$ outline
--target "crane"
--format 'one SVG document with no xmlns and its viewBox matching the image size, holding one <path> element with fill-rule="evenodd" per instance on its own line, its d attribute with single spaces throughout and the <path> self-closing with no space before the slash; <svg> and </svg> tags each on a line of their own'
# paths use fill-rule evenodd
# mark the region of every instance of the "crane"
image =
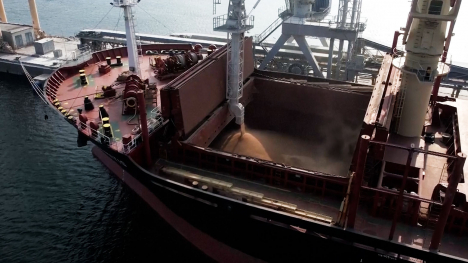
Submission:
<svg viewBox="0 0 468 263">
<path fill-rule="evenodd" d="M 244 48 L 244 33 L 253 28 L 253 16 L 246 15 L 245 0 L 229 0 L 228 14 L 215 17 L 213 21 L 213 27 L 214 31 L 225 32 L 227 33 L 227 41 L 228 45 L 227 56 L 227 75 L 226 98 L 229 103 L 229 108 L 231 112 L 235 117 L 236 123 L 243 127 L 244 121 L 244 106 L 239 102 L 242 95 L 244 78 L 243 75 Z M 220 4 L 220 0 L 213 0 L 214 8 L 218 4 Z M 255 4 L 254 8 L 259 4 L 260 0 Z"/>
</svg>

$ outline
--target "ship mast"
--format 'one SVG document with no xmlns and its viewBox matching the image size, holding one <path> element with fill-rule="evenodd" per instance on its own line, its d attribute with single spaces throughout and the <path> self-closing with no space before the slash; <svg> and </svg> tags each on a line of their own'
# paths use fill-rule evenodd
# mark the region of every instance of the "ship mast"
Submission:
<svg viewBox="0 0 468 263">
<path fill-rule="evenodd" d="M 253 16 L 247 16 L 246 13 L 244 0 L 229 0 L 228 14 L 220 16 L 214 18 L 213 23 L 213 27 L 214 31 L 225 32 L 227 33 L 227 41 L 228 45 L 227 58 L 227 74 L 226 97 L 229 102 L 229 106 L 231 113 L 233 113 L 236 119 L 236 123 L 240 125 L 244 124 L 244 107 L 239 101 L 242 96 L 243 88 L 243 79 L 244 43 L 244 33 L 253 28 Z M 217 4 L 220 4 L 220 0 L 213 0 L 214 6 L 215 8 Z"/>
<path fill-rule="evenodd" d="M 394 132 L 407 137 L 417 137 L 421 135 L 426 118 L 426 114 L 428 107 L 432 89 L 435 80 L 448 74 L 450 67 L 443 62 L 439 62 L 440 58 L 448 48 L 449 41 L 460 6 L 462 0 L 413 0 L 412 7 L 405 30 L 403 41 L 406 51 L 405 57 L 394 59 L 393 65 L 401 70 L 402 74 L 400 91 L 396 103 L 396 108 L 394 114 L 395 125 Z M 446 39 L 447 23 L 451 22 L 451 26 L 449 31 L 449 35 Z M 442 61 L 446 61 L 443 57 Z"/>
<path fill-rule="evenodd" d="M 138 53 L 138 48 L 136 38 L 134 20 L 134 16 L 132 11 L 132 7 L 136 6 L 141 0 L 114 0 L 111 4 L 116 7 L 123 8 L 124 14 L 126 33 L 126 37 L 128 56 L 129 70 L 135 74 L 140 76 L 140 67 Z"/>
</svg>

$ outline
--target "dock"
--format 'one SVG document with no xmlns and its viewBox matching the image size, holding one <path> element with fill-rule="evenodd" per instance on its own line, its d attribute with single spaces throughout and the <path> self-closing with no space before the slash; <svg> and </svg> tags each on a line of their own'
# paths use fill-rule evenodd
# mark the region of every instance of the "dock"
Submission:
<svg viewBox="0 0 468 263">
<path fill-rule="evenodd" d="M 98 29 L 83 29 L 76 36 L 67 38 L 58 36 L 47 38 L 53 40 L 56 50 L 61 50 L 62 56 L 56 58 L 53 52 L 42 55 L 36 54 L 33 43 L 17 49 L 12 53 L 3 53 L 0 48 L 0 72 L 18 75 L 24 74 L 18 60 L 18 57 L 33 77 L 45 74 L 50 74 L 60 67 L 88 60 L 93 52 L 118 47 L 125 46 L 125 32 L 112 30 Z M 168 36 L 163 35 L 147 34 L 135 34 L 141 44 L 166 43 L 201 44 L 205 49 L 211 45 L 222 46 L 226 44 L 225 36 L 194 33 L 173 33 Z M 378 74 L 383 54 L 387 53 L 391 48 L 385 45 L 363 38 L 359 38 L 365 51 L 365 66 L 358 76 L 358 82 L 362 83 L 371 84 L 372 78 Z M 308 64 L 296 43 L 288 43 L 279 50 L 273 67 L 268 69 L 287 73 L 291 66 L 301 64 L 305 70 L 303 74 L 308 74 Z M 449 88 L 460 87 L 468 87 L 468 68 L 454 64 L 450 73 L 442 81 L 442 85 Z M 311 45 L 310 48 L 321 68 L 325 70 L 329 57 L 329 47 L 317 45 Z M 254 41 L 254 52 L 256 66 L 260 64 L 274 44 L 266 41 L 259 44 Z M 338 60 L 338 51 L 334 50 L 332 60 L 335 64 Z M 32 27 L 27 25 L 9 24 L 24 27 Z M 0 27 L 5 26 L 5 23 L 0 23 Z"/>
</svg>

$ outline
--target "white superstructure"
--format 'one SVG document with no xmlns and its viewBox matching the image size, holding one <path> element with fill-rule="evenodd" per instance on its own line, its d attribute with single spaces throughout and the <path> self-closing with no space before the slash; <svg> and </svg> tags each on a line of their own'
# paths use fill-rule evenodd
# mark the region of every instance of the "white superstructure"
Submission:
<svg viewBox="0 0 468 263">
<path fill-rule="evenodd" d="M 421 135 L 425 120 L 434 81 L 437 77 L 446 75 L 449 71 L 449 67 L 444 63 L 439 61 L 444 52 L 444 47 L 449 48 L 446 44 L 447 34 L 447 22 L 454 24 L 457 16 L 461 1 L 445 0 L 414 0 L 412 4 L 412 9 L 408 21 L 403 40 L 406 45 L 406 56 L 394 60 L 393 65 L 402 71 L 401 85 L 394 114 L 395 122 L 395 132 L 406 137 L 416 137 Z M 453 29 L 451 27 L 450 34 Z"/>
</svg>

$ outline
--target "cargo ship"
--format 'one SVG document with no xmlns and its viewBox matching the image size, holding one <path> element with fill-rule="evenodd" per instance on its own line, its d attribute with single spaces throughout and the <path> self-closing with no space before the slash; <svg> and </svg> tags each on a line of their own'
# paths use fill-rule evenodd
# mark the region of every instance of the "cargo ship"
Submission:
<svg viewBox="0 0 468 263">
<path fill-rule="evenodd" d="M 216 261 L 223 262 L 394 262 L 467 262 L 466 238 L 468 223 L 467 187 L 464 178 L 468 128 L 467 101 L 438 96 L 438 86 L 451 67 L 445 62 L 461 0 L 413 0 L 406 28 L 395 33 L 393 51 L 401 37 L 406 47 L 406 52 L 390 52 L 385 56 L 374 86 L 321 78 L 259 70 L 255 68 L 252 39 L 243 34 L 253 27 L 242 0 L 229 0 L 229 14 L 214 19 L 215 29 L 229 33 L 226 46 L 190 44 L 139 44 L 135 36 L 132 9 L 139 0 L 116 0 L 111 3 L 124 11 L 126 27 L 126 46 L 97 52 L 87 61 L 77 65 L 61 67 L 52 74 L 39 92 L 44 100 L 78 131 L 78 146 L 94 143 L 92 154 L 138 195 L 189 242 Z M 312 11 L 317 1 L 298 1 L 295 8 Z M 325 6 L 319 12 L 329 12 Z"/>
</svg>

